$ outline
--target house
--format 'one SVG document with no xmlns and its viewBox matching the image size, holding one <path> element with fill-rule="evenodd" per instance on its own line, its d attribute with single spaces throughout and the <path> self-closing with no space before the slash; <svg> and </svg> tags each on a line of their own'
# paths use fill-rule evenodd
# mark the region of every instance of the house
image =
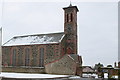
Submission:
<svg viewBox="0 0 120 80">
<path fill-rule="evenodd" d="M 101 67 L 100 69 L 100 73 L 99 71 L 100 75 L 100 76 L 103 75 L 102 77 L 104 77 L 104 74 L 107 73 L 109 75 L 106 77 L 111 78 L 118 78 L 119 76 L 119 69 L 120 71 L 119 65 L 120 65 L 118 61 L 118 67 L 116 62 L 115 61 L 114 66 L 113 68 L 112 65 L 108 65 L 107 67 Z"/>
<path fill-rule="evenodd" d="M 81 75 L 82 71 L 81 65 L 82 67 L 82 60 L 81 56 L 78 55 L 77 50 L 77 12 L 79 11 L 77 7 L 78 6 L 72 6 L 71 4 L 67 7 L 63 8 L 64 12 L 64 32 L 56 33 L 45 34 L 41 34 L 17 36 L 14 37 L 2 45 L 2 66 L 3 72 L 15 72 L 32 73 L 43 73 L 58 74 Z"/>
<path fill-rule="evenodd" d="M 92 68 L 90 67 L 92 66 L 83 66 L 83 73 L 95 73 L 95 70 Z"/>
<path fill-rule="evenodd" d="M 83 66 L 82 69 L 82 77 L 89 78 L 96 78 L 97 76 L 94 69 L 90 66 Z"/>
</svg>

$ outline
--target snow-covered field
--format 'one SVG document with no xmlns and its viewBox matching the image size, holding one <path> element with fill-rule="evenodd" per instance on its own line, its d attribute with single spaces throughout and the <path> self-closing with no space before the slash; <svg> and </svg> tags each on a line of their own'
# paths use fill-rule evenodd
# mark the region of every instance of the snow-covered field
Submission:
<svg viewBox="0 0 120 80">
<path fill-rule="evenodd" d="M 58 78 L 69 77 L 71 75 L 60 75 L 46 74 L 35 74 L 21 73 L 12 73 L 2 72 L 0 75 L 0 77 L 13 78 Z"/>
</svg>

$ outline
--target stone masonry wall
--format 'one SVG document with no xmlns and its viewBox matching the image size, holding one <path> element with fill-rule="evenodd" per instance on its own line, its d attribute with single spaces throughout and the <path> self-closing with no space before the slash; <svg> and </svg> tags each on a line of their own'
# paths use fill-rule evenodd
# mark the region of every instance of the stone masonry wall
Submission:
<svg viewBox="0 0 120 80">
<path fill-rule="evenodd" d="M 11 71 L 9 70 L 13 68 L 10 67 L 16 67 L 16 70 L 19 72 L 20 69 L 17 68 L 21 67 L 26 69 L 25 66 L 25 49 L 29 48 L 29 58 L 30 56 L 29 62 L 29 66 L 26 67 L 40 67 L 39 62 L 40 64 L 40 48 L 44 48 L 44 64 L 47 64 L 59 59 L 61 55 L 60 56 L 60 51 L 61 49 L 59 44 L 46 44 L 44 45 L 30 45 L 14 46 L 3 46 L 2 49 L 3 53 L 2 51 L 2 61 L 3 71 L 8 71 L 6 70 Z M 13 50 L 16 49 L 16 64 L 15 66 L 11 64 L 14 62 L 12 61 L 13 59 Z M 24 70 L 23 68 L 22 70 Z"/>
<path fill-rule="evenodd" d="M 2 72 L 17 72 L 21 73 L 19 72 L 24 73 L 45 73 L 45 69 L 43 68 L 37 68 L 25 67 L 3 67 L 2 70 Z"/>
<path fill-rule="evenodd" d="M 57 45 L 46 45 L 46 49 L 45 58 L 45 64 L 48 64 L 54 61 L 59 59 L 61 55 L 60 56 L 60 51 L 61 49 L 59 44 L 55 44 Z"/>
<path fill-rule="evenodd" d="M 59 60 L 55 62 L 45 65 L 46 73 L 55 74 L 60 74 L 71 75 L 75 75 L 76 73 L 76 66 L 77 66 L 74 60 L 70 58 L 68 54 L 65 55 Z"/>
</svg>

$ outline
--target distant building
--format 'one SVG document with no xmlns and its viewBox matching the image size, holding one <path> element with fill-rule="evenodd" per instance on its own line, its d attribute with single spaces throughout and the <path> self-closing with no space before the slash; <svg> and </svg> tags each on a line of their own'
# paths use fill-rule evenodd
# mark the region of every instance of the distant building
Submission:
<svg viewBox="0 0 120 80">
<path fill-rule="evenodd" d="M 95 70 L 92 68 L 90 67 L 92 66 L 83 66 L 83 73 L 95 73 Z"/>
<path fill-rule="evenodd" d="M 3 52 L 2 55 L 2 61 L 3 71 L 10 72 L 21 72 L 38 73 L 42 73 L 61 74 L 69 74 L 80 75 L 82 71 L 82 67 L 81 69 L 82 64 L 82 60 L 81 56 L 78 55 L 77 50 L 77 12 L 79 11 L 77 7 L 70 4 L 70 6 L 68 7 L 63 8 L 64 12 L 64 32 L 60 33 L 42 34 L 32 35 L 18 36 L 14 37 L 5 43 L 2 47 Z"/>
<path fill-rule="evenodd" d="M 82 72 L 82 77 L 91 78 L 96 78 L 97 76 L 95 70 L 90 66 L 83 66 L 82 69 L 83 67 Z"/>
<path fill-rule="evenodd" d="M 101 75 L 105 73 L 108 73 L 108 78 L 118 78 L 119 76 L 119 72 L 120 68 L 119 67 L 119 61 L 118 63 L 118 67 L 117 64 L 115 61 L 114 66 L 113 68 L 112 65 L 108 65 L 107 67 L 101 67 L 100 70 Z"/>
</svg>

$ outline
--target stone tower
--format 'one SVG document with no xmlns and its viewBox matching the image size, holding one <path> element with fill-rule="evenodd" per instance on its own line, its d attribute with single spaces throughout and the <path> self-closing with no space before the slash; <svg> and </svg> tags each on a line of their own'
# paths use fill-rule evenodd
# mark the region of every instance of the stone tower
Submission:
<svg viewBox="0 0 120 80">
<path fill-rule="evenodd" d="M 77 12 L 79 11 L 77 7 L 78 6 L 72 6 L 71 4 L 67 7 L 63 8 L 64 10 L 64 31 L 66 35 L 66 53 L 69 54 L 77 54 Z"/>
</svg>

